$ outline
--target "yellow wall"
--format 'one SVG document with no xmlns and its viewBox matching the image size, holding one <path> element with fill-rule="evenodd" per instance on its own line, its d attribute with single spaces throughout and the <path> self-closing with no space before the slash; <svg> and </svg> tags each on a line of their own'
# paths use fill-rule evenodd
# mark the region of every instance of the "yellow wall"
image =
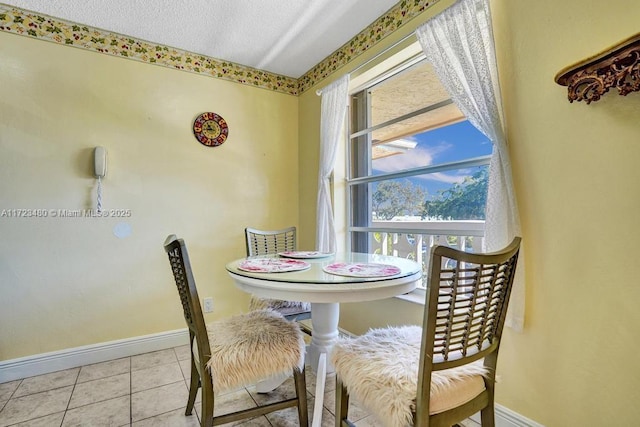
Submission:
<svg viewBox="0 0 640 427">
<path fill-rule="evenodd" d="M 634 267 L 639 255 L 640 228 L 637 221 L 640 204 L 635 188 L 640 179 L 640 92 L 622 98 L 615 90 L 594 104 L 568 103 L 565 88 L 557 85 L 552 80 L 557 71 L 638 32 L 640 9 L 636 1 L 585 2 L 577 0 L 559 2 L 544 0 L 523 7 L 516 2 L 494 1 L 498 30 L 496 34 L 513 159 L 524 229 L 528 276 L 527 329 L 523 335 L 509 334 L 503 347 L 500 364 L 505 382 L 497 391 L 500 402 L 549 426 L 634 425 L 640 416 L 640 370 L 637 365 L 638 337 L 640 333 L 640 286 Z"/>
<path fill-rule="evenodd" d="M 279 227 L 298 224 L 297 174 L 298 102 L 294 96 L 112 57 L 0 32 L 0 209 L 83 209 L 92 207 L 95 199 L 95 181 L 92 175 L 92 148 L 100 144 L 108 150 L 108 173 L 104 183 L 104 208 L 130 209 L 131 218 L 0 218 L 0 360 L 171 330 L 185 327 L 181 309 L 162 244 L 167 234 L 176 233 L 187 241 L 201 296 L 214 296 L 216 310 L 207 320 L 247 310 L 248 296 L 235 288 L 224 269 L 224 263 L 244 255 L 244 226 Z M 231 129 L 227 143 L 214 149 L 203 146 L 194 139 L 191 128 L 194 118 L 203 111 L 217 112 L 227 120 Z M 131 236 L 119 240 L 112 231 L 120 221 L 131 225 Z"/>
<path fill-rule="evenodd" d="M 640 10 L 636 0 L 614 0 L 607 2 L 572 0 L 561 2 L 546 0 L 534 2 L 492 0 L 497 48 L 514 175 L 522 220 L 528 284 L 526 326 L 522 334 L 506 330 L 498 366 L 501 381 L 497 388 L 497 403 L 549 427 L 637 425 L 640 414 L 640 369 L 637 364 L 640 332 L 640 288 L 635 267 L 638 257 L 640 198 L 635 190 L 640 177 L 640 92 L 623 97 L 612 91 L 595 104 L 568 103 L 565 89 L 552 81 L 557 71 L 638 32 Z M 359 334 L 370 326 L 421 322 L 422 306 L 395 299 L 363 304 L 344 304 L 341 308 L 341 326 Z M 315 183 L 316 170 L 311 168 L 317 157 L 319 98 L 308 92 L 300 96 L 300 183 Z M 301 193 L 301 228 L 306 229 L 314 223 L 302 201 L 311 197 Z M 357 60 L 362 62 L 400 37 L 394 37 Z M 430 10 L 406 25 L 405 32 L 427 19 Z M 319 84 L 318 88 L 355 67 L 354 63 Z M 337 205 L 345 198 L 336 194 Z"/>
</svg>

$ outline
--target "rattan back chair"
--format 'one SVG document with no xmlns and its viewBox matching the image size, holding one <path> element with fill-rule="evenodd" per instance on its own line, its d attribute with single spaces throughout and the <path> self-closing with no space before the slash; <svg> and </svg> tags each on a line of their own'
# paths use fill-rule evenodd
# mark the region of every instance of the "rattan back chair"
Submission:
<svg viewBox="0 0 640 427">
<path fill-rule="evenodd" d="M 277 230 L 262 230 L 254 228 L 245 228 L 246 244 L 246 252 L 247 256 L 254 256 L 271 254 L 275 254 L 286 251 L 293 251 L 297 249 L 296 232 L 296 227 L 288 227 L 288 228 Z M 270 299 L 264 299 L 252 296 L 250 307 L 251 309 L 264 308 L 269 308 L 278 311 L 288 320 L 297 321 L 311 318 L 311 308 L 310 303 L 306 302 L 292 301 L 286 301 Z M 311 329 L 306 325 L 302 323 L 300 325 L 304 333 L 311 334 Z"/>
<path fill-rule="evenodd" d="M 279 314 L 269 310 L 258 311 L 233 317 L 206 325 L 204 319 L 185 243 L 171 234 L 166 240 L 164 246 L 167 253 L 183 309 L 185 322 L 189 331 L 191 354 L 191 375 L 188 400 L 185 415 L 191 415 L 195 402 L 198 389 L 201 388 L 201 427 L 207 427 L 252 418 L 289 407 L 297 407 L 300 425 L 307 426 L 308 420 L 304 363 L 304 340 L 297 324 L 287 321 Z M 266 378 L 284 374 L 282 372 L 293 372 L 296 397 L 214 417 L 215 394 L 224 391 L 250 385 Z"/>
<path fill-rule="evenodd" d="M 493 253 L 471 254 L 441 245 L 432 248 L 427 283 L 426 302 L 422 327 L 408 326 L 371 330 L 362 337 L 340 340 L 333 349 L 332 360 L 337 374 L 336 401 L 336 426 L 348 426 L 348 404 L 350 395 L 378 417 L 386 425 L 396 427 L 408 425 L 423 426 L 452 426 L 481 410 L 482 427 L 494 427 L 494 387 L 498 353 L 518 257 L 521 239 L 517 236 L 505 249 Z"/>
<path fill-rule="evenodd" d="M 246 240 L 246 250 L 247 256 L 252 256 L 270 254 L 275 254 L 280 252 L 297 250 L 297 246 L 296 227 L 290 227 L 279 230 L 262 230 L 250 227 L 245 228 Z"/>
</svg>

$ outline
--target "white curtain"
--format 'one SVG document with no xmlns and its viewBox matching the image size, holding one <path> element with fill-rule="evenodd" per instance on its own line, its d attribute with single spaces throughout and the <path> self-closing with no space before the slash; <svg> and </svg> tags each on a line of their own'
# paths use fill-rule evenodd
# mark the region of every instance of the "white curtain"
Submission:
<svg viewBox="0 0 640 427">
<path fill-rule="evenodd" d="M 492 251 L 504 248 L 516 235 L 521 236 L 520 222 L 512 178 L 508 147 L 502 119 L 502 111 L 489 4 L 489 0 L 461 0 L 419 27 L 415 32 L 425 54 L 454 102 L 470 122 L 493 142 L 493 153 L 490 164 L 485 230 L 485 250 Z M 521 249 L 507 316 L 506 325 L 517 331 L 522 331 L 524 320 L 525 293 L 524 284 L 524 257 Z"/>
<path fill-rule="evenodd" d="M 321 90 L 321 121 L 320 144 L 319 174 L 318 181 L 317 212 L 316 247 L 318 251 L 329 252 L 336 252 L 336 237 L 330 191 L 330 179 L 334 166 L 337 148 L 341 137 L 348 103 L 348 96 L 349 74 L 341 78 Z"/>
</svg>

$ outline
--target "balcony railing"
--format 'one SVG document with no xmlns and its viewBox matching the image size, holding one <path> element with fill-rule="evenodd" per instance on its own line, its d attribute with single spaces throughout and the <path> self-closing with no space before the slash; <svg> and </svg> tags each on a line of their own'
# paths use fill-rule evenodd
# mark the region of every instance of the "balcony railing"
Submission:
<svg viewBox="0 0 640 427">
<path fill-rule="evenodd" d="M 391 255 L 414 260 L 423 265 L 423 271 L 426 273 L 429 262 L 430 248 L 435 245 L 444 245 L 468 252 L 481 252 L 484 242 L 484 221 L 374 221 L 368 229 L 372 237 L 370 240 L 371 252 L 384 255 Z"/>
</svg>

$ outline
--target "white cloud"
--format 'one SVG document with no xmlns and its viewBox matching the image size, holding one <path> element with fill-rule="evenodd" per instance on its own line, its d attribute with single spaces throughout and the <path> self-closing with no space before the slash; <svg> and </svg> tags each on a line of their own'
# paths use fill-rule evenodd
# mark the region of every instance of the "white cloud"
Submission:
<svg viewBox="0 0 640 427">
<path fill-rule="evenodd" d="M 416 178 L 427 180 L 442 182 L 450 184 L 460 183 L 464 181 L 468 174 L 459 175 L 460 171 L 459 170 L 457 174 L 435 173 L 430 174 L 426 175 L 416 176 Z"/>
<path fill-rule="evenodd" d="M 433 154 L 428 150 L 417 148 L 403 153 L 375 160 L 373 163 L 373 168 L 378 171 L 385 172 L 391 172 L 420 167 L 431 165 L 433 162 Z"/>
<path fill-rule="evenodd" d="M 375 160 L 373 163 L 373 169 L 382 172 L 392 172 L 420 167 L 428 166 L 432 164 L 435 157 L 439 154 L 451 148 L 453 146 L 445 141 L 443 141 L 436 146 L 427 148 L 421 147 L 409 150 L 403 153 Z M 406 140 L 415 141 L 415 138 L 405 138 Z"/>
</svg>

